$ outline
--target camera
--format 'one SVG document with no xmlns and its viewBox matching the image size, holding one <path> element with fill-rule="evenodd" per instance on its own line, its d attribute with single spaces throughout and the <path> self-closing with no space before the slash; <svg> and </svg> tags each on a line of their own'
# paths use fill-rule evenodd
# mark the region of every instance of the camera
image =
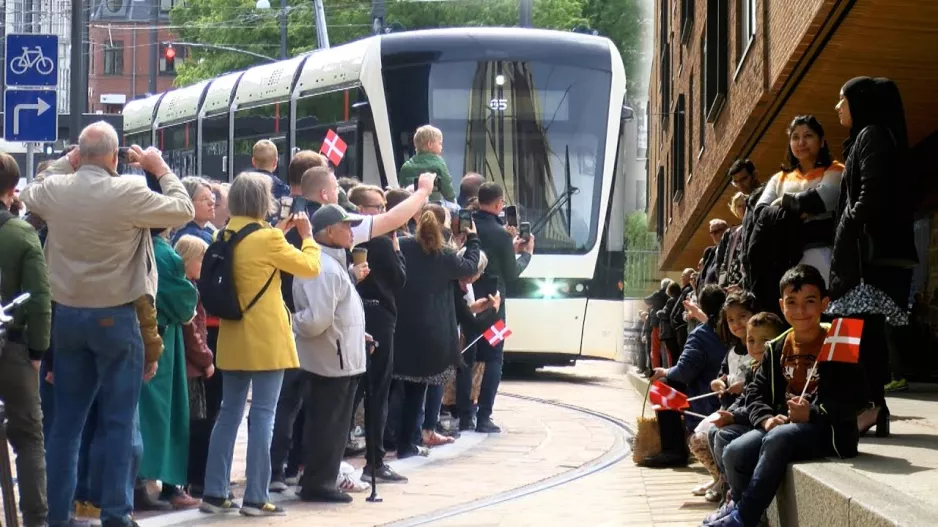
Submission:
<svg viewBox="0 0 938 527">
<path fill-rule="evenodd" d="M 120 147 L 118 150 L 118 161 L 121 163 L 128 164 L 132 162 L 132 151 L 130 147 Z"/>
<path fill-rule="evenodd" d="M 436 175 L 438 176 L 434 179 L 433 186 L 433 192 L 440 192 L 441 190 L 441 182 L 439 175 Z"/>
</svg>

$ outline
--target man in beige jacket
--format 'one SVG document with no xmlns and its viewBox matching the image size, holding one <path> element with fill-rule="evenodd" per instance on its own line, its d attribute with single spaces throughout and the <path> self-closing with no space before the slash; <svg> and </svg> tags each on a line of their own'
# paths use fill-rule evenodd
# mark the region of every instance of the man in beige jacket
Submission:
<svg viewBox="0 0 938 527">
<path fill-rule="evenodd" d="M 118 135 L 111 125 L 101 121 L 87 126 L 79 137 L 79 148 L 54 163 L 48 171 L 21 191 L 21 198 L 28 208 L 46 220 L 49 230 L 45 249 L 55 307 L 53 333 L 55 345 L 54 378 L 55 416 L 47 443 L 47 467 L 54 467 L 59 476 L 48 481 L 49 526 L 68 524 L 77 480 L 77 461 L 80 438 L 91 404 L 98 399 L 97 437 L 104 441 L 101 486 L 101 519 L 104 527 L 131 525 L 133 439 L 137 405 L 144 375 L 153 375 L 156 362 L 145 363 L 143 342 L 134 302 L 147 295 L 155 296 L 153 250 L 149 229 L 174 227 L 189 222 L 195 214 L 189 195 L 155 148 L 131 147 L 136 163 L 158 181 L 163 194 L 152 192 L 139 178 L 119 176 L 115 171 L 118 163 Z"/>
</svg>

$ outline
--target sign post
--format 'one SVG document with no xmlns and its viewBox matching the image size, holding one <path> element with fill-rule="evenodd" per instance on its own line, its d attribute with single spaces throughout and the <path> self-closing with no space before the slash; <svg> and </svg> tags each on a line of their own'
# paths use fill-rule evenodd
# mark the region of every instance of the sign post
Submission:
<svg viewBox="0 0 938 527">
<path fill-rule="evenodd" d="M 26 177 L 31 181 L 34 170 L 34 150 L 36 142 L 53 142 L 57 139 L 58 127 L 58 113 L 56 88 L 58 84 L 58 36 L 41 34 L 7 34 L 5 43 L 4 84 L 4 139 L 11 142 L 25 142 L 27 150 Z"/>
</svg>

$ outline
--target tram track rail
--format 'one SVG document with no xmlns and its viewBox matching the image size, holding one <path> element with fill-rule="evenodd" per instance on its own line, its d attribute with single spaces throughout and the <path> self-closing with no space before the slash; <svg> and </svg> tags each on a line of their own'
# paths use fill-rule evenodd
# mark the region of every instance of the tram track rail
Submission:
<svg viewBox="0 0 938 527">
<path fill-rule="evenodd" d="M 500 396 L 567 409 L 602 420 L 616 431 L 613 447 L 599 457 L 576 468 L 517 488 L 464 503 L 404 519 L 382 524 L 382 527 L 408 527 L 426 525 L 498 505 L 559 487 L 600 472 L 626 459 L 631 453 L 631 441 L 634 436 L 634 429 L 623 420 L 583 407 L 552 400 L 510 393 L 499 393 Z"/>
</svg>

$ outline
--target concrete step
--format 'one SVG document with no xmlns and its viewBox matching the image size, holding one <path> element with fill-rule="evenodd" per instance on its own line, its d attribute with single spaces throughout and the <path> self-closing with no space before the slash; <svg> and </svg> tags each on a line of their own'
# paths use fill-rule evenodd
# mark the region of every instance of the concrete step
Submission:
<svg viewBox="0 0 938 527">
<path fill-rule="evenodd" d="M 915 396 L 890 397 L 888 403 L 894 414 L 892 423 L 893 437 L 883 439 L 870 437 L 863 438 L 860 443 L 860 457 L 846 460 L 831 458 L 821 461 L 792 464 L 768 512 L 769 522 L 773 527 L 843 527 L 916 526 L 931 527 L 938 526 L 938 413 L 938 387 L 914 385 L 912 391 Z M 628 375 L 629 383 L 642 395 L 646 392 L 648 380 L 633 371 Z M 650 415 L 650 406 L 645 415 Z"/>
</svg>

